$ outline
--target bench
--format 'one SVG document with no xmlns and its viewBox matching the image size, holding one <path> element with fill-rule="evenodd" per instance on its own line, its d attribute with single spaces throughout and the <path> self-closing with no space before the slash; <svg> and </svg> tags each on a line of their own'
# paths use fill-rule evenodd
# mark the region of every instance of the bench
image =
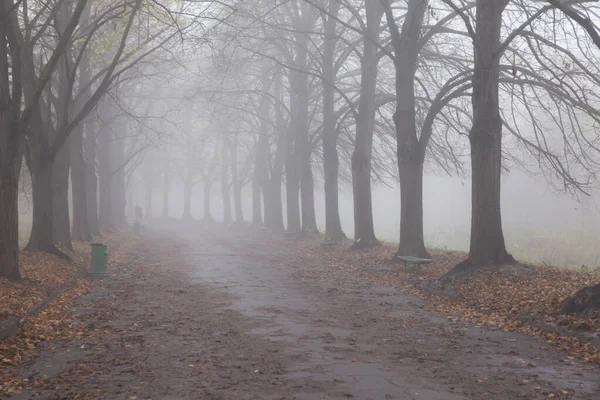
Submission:
<svg viewBox="0 0 600 400">
<path fill-rule="evenodd" d="M 408 264 L 415 264 L 419 266 L 423 264 L 429 264 L 433 262 L 433 260 L 432 259 L 428 259 L 409 256 L 396 256 L 396 259 L 403 262 L 404 262 L 405 269 L 406 268 Z"/>
</svg>

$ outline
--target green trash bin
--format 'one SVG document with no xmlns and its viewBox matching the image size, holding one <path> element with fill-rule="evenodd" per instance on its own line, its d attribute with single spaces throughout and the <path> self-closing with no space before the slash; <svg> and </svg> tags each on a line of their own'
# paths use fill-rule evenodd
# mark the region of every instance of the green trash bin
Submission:
<svg viewBox="0 0 600 400">
<path fill-rule="evenodd" d="M 91 268 L 90 275 L 93 277 L 104 277 L 108 276 L 107 269 L 107 263 L 108 249 L 106 245 L 99 243 L 92 243 L 91 246 Z"/>
</svg>

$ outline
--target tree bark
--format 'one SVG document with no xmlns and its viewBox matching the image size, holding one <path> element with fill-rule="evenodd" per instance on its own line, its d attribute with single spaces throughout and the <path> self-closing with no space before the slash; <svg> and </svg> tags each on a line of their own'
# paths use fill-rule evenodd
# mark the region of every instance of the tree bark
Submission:
<svg viewBox="0 0 600 400">
<path fill-rule="evenodd" d="M 469 260 L 475 265 L 497 264 L 515 262 L 507 251 L 502 228 L 501 209 L 502 122 L 499 109 L 499 58 L 494 56 L 500 45 L 500 35 L 502 23 L 502 15 L 508 1 L 502 0 L 493 2 L 478 0 L 476 16 L 475 70 L 473 80 L 473 93 L 472 97 L 474 117 L 474 123 L 469 135 L 471 147 L 472 175 L 472 218 Z"/>
<path fill-rule="evenodd" d="M 26 248 L 30 250 L 44 251 L 54 253 L 56 249 L 54 245 L 53 234 L 54 197 L 52 192 L 53 180 L 53 168 L 52 163 L 48 160 L 46 156 L 38 159 L 30 164 L 30 168 L 32 183 L 32 199 L 33 205 L 32 228 L 30 238 Z"/>
<path fill-rule="evenodd" d="M 96 135 L 90 127 L 85 134 L 84 149 L 86 165 L 85 168 L 85 181 L 86 193 L 87 211 L 90 234 L 93 236 L 100 236 L 98 197 L 98 188 L 99 182 L 97 173 L 96 162 Z"/>
<path fill-rule="evenodd" d="M 266 215 L 268 210 L 268 218 L 265 218 L 265 225 L 275 232 L 284 232 L 282 193 L 281 193 L 283 169 L 285 160 L 286 146 L 286 130 L 281 105 L 281 86 L 282 74 L 277 74 L 274 81 L 274 97 L 277 102 L 275 106 L 276 128 L 277 142 L 276 140 L 275 158 L 270 173 L 270 177 L 263 187 L 263 195 Z"/>
<path fill-rule="evenodd" d="M 92 239 L 88 217 L 88 203 L 86 189 L 86 178 L 88 174 L 86 162 L 83 153 L 83 125 L 73 131 L 72 135 L 69 139 L 71 162 L 72 205 L 73 214 L 72 227 L 72 239 L 76 241 L 91 241 Z"/>
<path fill-rule="evenodd" d="M 300 188 L 300 184 L 298 176 L 298 166 L 297 153 L 294 149 L 294 144 L 295 140 L 290 130 L 293 128 L 289 128 L 287 133 L 285 165 L 286 181 L 287 227 L 287 231 L 291 233 L 299 233 L 301 230 L 299 194 Z"/>
<path fill-rule="evenodd" d="M 191 220 L 192 219 L 191 212 L 191 207 L 192 187 L 192 183 L 190 179 L 188 177 L 184 183 L 184 204 L 183 219 L 187 221 Z"/>
<path fill-rule="evenodd" d="M 257 176 L 254 176 L 252 180 L 252 225 L 262 225 L 263 223 L 262 209 L 261 198 L 261 185 L 259 180 Z"/>
<path fill-rule="evenodd" d="M 475 61 L 474 68 L 472 101 L 473 107 L 473 125 L 469 135 L 471 150 L 472 178 L 472 205 L 471 236 L 469 258 L 456 266 L 446 274 L 446 278 L 456 273 L 473 272 L 480 266 L 514 263 L 514 258 L 507 252 L 502 228 L 501 207 L 502 122 L 499 107 L 499 57 L 494 57 L 500 46 L 500 37 L 502 22 L 502 14 L 509 0 L 488 1 L 477 0 L 475 41 L 474 46 Z"/>
<path fill-rule="evenodd" d="M 152 217 L 152 195 L 153 189 L 152 185 L 147 182 L 146 181 L 145 189 L 146 187 L 145 206 L 146 207 L 145 214 L 145 218 L 147 219 L 151 219 Z"/>
<path fill-rule="evenodd" d="M 73 247 L 71 241 L 70 216 L 69 205 L 69 180 L 70 158 L 69 150 L 67 146 L 63 146 L 54 160 L 53 165 L 53 185 L 52 192 L 54 209 L 53 214 L 54 221 L 53 224 L 53 230 L 54 244 L 59 245 L 67 249 L 72 251 Z"/>
<path fill-rule="evenodd" d="M 91 183 L 86 181 L 93 175 L 95 178 L 95 152 L 89 153 L 86 152 L 84 141 L 84 134 L 85 130 L 91 131 L 91 123 L 84 121 L 74 129 L 69 140 L 71 159 L 71 176 L 73 217 L 72 226 L 72 239 L 80 241 L 89 241 L 93 240 L 93 234 L 97 234 L 97 212 L 88 208 L 92 206 L 89 196 L 96 196 L 96 191 L 92 189 L 91 185 L 96 186 L 95 180 Z M 89 53 L 84 50 L 79 67 L 79 87 L 83 87 L 88 84 L 91 79 L 91 71 Z M 81 17 L 84 25 L 89 21 L 90 7 L 85 7 Z M 95 230 L 92 230 L 90 219 L 90 213 L 95 213 L 94 224 Z M 89 100 L 90 95 L 89 90 L 87 90 L 81 102 Z M 92 133 L 88 131 L 88 135 L 93 137 Z"/>
<path fill-rule="evenodd" d="M 229 173 L 228 169 L 229 165 L 228 160 L 228 138 L 227 134 L 223 134 L 221 146 L 221 190 L 223 206 L 223 221 L 226 223 L 232 223 L 231 206 L 231 199 L 229 185 Z"/>
<path fill-rule="evenodd" d="M 164 218 L 168 218 L 169 216 L 169 198 L 170 182 L 168 170 L 170 168 L 166 167 L 164 172 L 163 179 L 163 192 L 162 213 L 162 217 Z"/>
<path fill-rule="evenodd" d="M 273 210 L 267 206 L 266 188 L 269 177 L 268 165 L 269 151 L 268 124 L 270 109 L 269 99 L 267 94 L 269 89 L 269 79 L 263 79 L 262 86 L 262 91 L 266 94 L 263 95 L 260 107 L 260 128 L 258 133 L 259 137 L 255 145 L 254 159 L 255 163 L 255 168 L 252 185 L 253 197 L 253 225 L 259 225 L 263 223 L 262 208 L 261 200 L 265 203 L 264 212 L 264 221 L 265 225 L 272 218 L 271 214 Z"/>
<path fill-rule="evenodd" d="M 287 230 L 289 233 L 298 233 L 302 231 L 299 196 L 300 194 L 300 171 L 301 167 L 300 154 L 300 147 L 296 122 L 298 118 L 298 97 L 294 89 L 290 94 L 290 121 L 287 132 L 285 165 L 286 175 Z M 294 86 L 294 72 L 291 72 L 291 80 L 290 85 Z"/>
<path fill-rule="evenodd" d="M 29 161 L 28 165 L 32 180 L 33 223 L 29 241 L 26 247 L 29 250 L 60 254 L 55 246 L 54 235 L 54 211 L 53 176 L 54 162 L 50 159 L 49 136 L 49 127 L 44 124 L 41 113 L 41 109 L 38 105 L 32 113 L 27 135 L 29 146 Z M 34 90 L 35 76 L 33 57 L 32 51 L 28 49 L 22 52 L 27 61 L 24 65 L 24 74 L 30 82 L 24 85 L 25 92 L 30 94 L 25 97 L 31 97 Z"/>
<path fill-rule="evenodd" d="M 138 205 L 135 202 L 135 197 L 136 187 L 132 181 L 130 176 L 127 181 L 126 186 L 126 202 L 127 208 L 126 215 L 127 221 L 136 222 L 136 216 L 135 211 Z"/>
<path fill-rule="evenodd" d="M 430 258 L 430 253 L 425 249 L 423 227 L 423 166 L 424 158 L 423 154 L 418 151 L 411 154 L 398 149 L 401 198 L 400 242 L 398 248 L 397 255 L 402 256 L 410 256 L 424 258 Z"/>
<path fill-rule="evenodd" d="M 18 232 L 19 228 L 18 215 L 18 192 L 19 172 L 16 166 L 17 162 L 8 153 L 2 154 L 2 162 L 0 165 L 0 277 L 7 278 L 13 280 L 20 280 L 21 278 L 19 267 L 19 237 Z M 4 115 L 0 115 L 0 130 L 6 129 Z M 4 135 L 4 131 L 0 134 Z"/>
<path fill-rule="evenodd" d="M 113 133 L 110 126 L 101 127 L 98 137 L 98 158 L 99 192 L 99 205 L 98 209 L 99 223 L 100 230 L 104 232 L 114 229 L 112 214 L 112 176 L 111 145 L 113 137 Z"/>
<path fill-rule="evenodd" d="M 214 219 L 211 213 L 211 190 L 212 184 L 208 182 L 205 181 L 203 187 L 203 195 L 204 199 L 203 208 L 204 208 L 203 217 L 204 221 L 212 222 Z"/>
<path fill-rule="evenodd" d="M 338 1 L 330 0 L 328 14 L 324 29 L 325 34 L 323 54 L 323 155 L 326 233 L 332 240 L 338 240 L 346 237 L 342 229 L 339 213 L 339 159 L 337 149 L 337 142 L 338 136 L 336 128 L 336 118 L 334 114 L 334 87 L 336 78 L 334 68 L 334 54 L 336 42 L 335 34 L 336 28 L 336 19 L 340 6 Z"/>
<path fill-rule="evenodd" d="M 429 254 L 425 247 L 423 229 L 423 168 L 426 151 L 427 141 L 426 135 L 421 134 L 421 141 L 417 135 L 415 89 L 415 75 L 418 65 L 420 49 L 419 41 L 425 13 L 427 6 L 427 1 L 421 0 L 409 0 L 401 32 L 397 27 L 391 7 L 388 3 L 384 3 L 384 7 L 388 26 L 391 33 L 395 58 L 394 62 L 396 82 L 396 110 L 394 116 L 397 144 L 397 160 L 400 179 L 401 203 L 400 240 L 397 255 L 430 258 Z"/>
<path fill-rule="evenodd" d="M 124 139 L 115 135 L 111 145 L 111 183 L 112 187 L 111 194 L 111 202 L 112 200 L 111 210 L 112 226 L 119 227 L 126 223 L 126 199 L 125 176 L 125 156 Z M 123 132 L 124 128 L 122 119 L 118 118 L 119 123 L 117 125 L 118 132 Z"/>
<path fill-rule="evenodd" d="M 24 142 L 19 130 L 20 128 L 18 119 L 21 100 L 19 96 L 13 100 L 11 97 L 10 82 L 17 83 L 14 76 L 9 78 L 9 64 L 8 57 L 9 49 L 6 37 L 7 26 L 3 23 L 0 27 L 0 277 L 16 280 L 20 280 L 21 276 L 19 268 L 19 243 L 18 198 L 20 169 L 23 156 Z M 0 19 L 6 17 L 3 7 L 0 5 Z"/>
<path fill-rule="evenodd" d="M 54 209 L 53 213 L 54 221 L 53 225 L 54 239 L 54 243 L 72 251 L 69 203 L 69 186 L 70 152 L 68 146 L 63 146 L 52 160 L 53 164 L 53 183 Z M 69 71 L 73 66 L 72 64 L 70 46 L 66 49 L 58 68 L 58 86 L 56 106 L 55 106 L 57 117 L 57 129 L 61 129 L 62 124 L 68 120 L 70 112 L 68 106 L 72 101 L 72 95 L 69 84 Z M 65 2 L 59 7 L 56 19 L 56 26 L 59 34 L 63 35 L 68 19 L 69 7 Z M 54 141 L 59 132 L 54 131 L 52 137 L 52 141 Z"/>
<path fill-rule="evenodd" d="M 242 199 L 242 184 L 238 172 L 238 142 L 239 138 L 237 134 L 230 142 L 230 156 L 231 160 L 232 182 L 233 187 L 234 191 L 234 199 L 235 221 L 238 223 L 243 223 L 244 221 Z"/>
<path fill-rule="evenodd" d="M 371 188 L 371 165 L 374 125 L 376 109 L 375 99 L 378 69 L 377 47 L 375 43 L 379 41 L 379 32 L 383 11 L 378 1 L 367 1 L 366 6 L 367 28 L 366 35 L 369 37 L 364 40 L 363 56 L 361 60 L 361 77 L 360 96 L 356 126 L 356 135 L 355 146 L 351 161 L 352 170 L 354 205 L 355 239 L 354 247 L 361 247 L 379 244 L 374 231 Z"/>
<path fill-rule="evenodd" d="M 301 212 L 301 217 L 302 231 L 307 232 L 317 232 L 314 192 L 314 184 L 311 159 L 312 157 L 312 150 L 309 139 L 309 114 L 308 116 L 309 102 L 308 75 L 302 71 L 308 70 L 307 60 L 308 54 L 308 38 L 306 33 L 301 32 L 297 34 L 296 45 L 296 52 L 295 65 L 298 71 L 292 71 L 292 96 L 296 98 L 295 106 L 293 110 L 292 121 L 295 137 L 295 150 L 299 162 L 300 182 Z"/>
</svg>

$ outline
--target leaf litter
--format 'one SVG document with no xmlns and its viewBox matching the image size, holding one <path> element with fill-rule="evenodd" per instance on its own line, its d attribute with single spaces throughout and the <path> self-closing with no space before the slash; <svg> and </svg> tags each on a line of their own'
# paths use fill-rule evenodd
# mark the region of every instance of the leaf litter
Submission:
<svg viewBox="0 0 600 400">
<path fill-rule="evenodd" d="M 0 278 L 0 320 L 9 319 L 17 319 L 19 323 L 19 333 L 15 336 L 11 336 L 0 342 L 0 395 L 6 395 L 21 390 L 24 382 L 18 375 L 16 368 L 25 362 L 30 351 L 34 350 L 41 342 L 66 341 L 94 334 L 81 320 L 77 320 L 72 311 L 73 304 L 80 297 L 89 292 L 96 282 L 85 275 L 89 259 L 89 243 L 73 243 L 74 250 L 68 254 L 74 262 L 67 262 L 53 255 L 39 252 L 22 251 L 19 257 L 23 281 L 11 281 Z M 135 244 L 135 240 L 122 233 L 115 233 L 105 238 L 105 242 L 109 247 L 108 268 L 118 265 L 123 255 Z M 32 314 L 33 309 L 41 306 L 53 294 L 62 289 L 66 289 L 40 311 Z M 35 385 L 43 385 L 43 379 L 36 378 Z M 65 287 L 71 279 L 76 279 L 72 285 Z"/>
</svg>

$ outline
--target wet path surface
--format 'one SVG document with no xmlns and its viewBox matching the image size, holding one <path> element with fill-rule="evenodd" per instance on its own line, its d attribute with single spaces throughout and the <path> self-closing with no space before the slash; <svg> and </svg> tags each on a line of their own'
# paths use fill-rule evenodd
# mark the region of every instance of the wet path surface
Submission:
<svg viewBox="0 0 600 400">
<path fill-rule="evenodd" d="M 178 232 L 193 245 L 184 257 L 193 268 L 189 273 L 191 280 L 212 286 L 231 295 L 232 301 L 228 307 L 260 322 L 260 327 L 246 332 L 269 341 L 282 343 L 287 362 L 285 376 L 292 379 L 327 382 L 331 389 L 321 393 L 297 393 L 295 398 L 427 399 L 497 398 L 597 398 L 600 393 L 600 377 L 594 367 L 571 362 L 565 354 L 558 354 L 539 341 L 520 334 L 451 322 L 439 315 L 423 310 L 423 300 L 405 294 L 395 289 L 356 281 L 348 272 L 330 270 L 325 266 L 297 264 L 292 255 L 271 251 L 268 245 L 240 237 Z"/>
<path fill-rule="evenodd" d="M 424 309 L 424 301 L 393 288 L 361 281 L 351 272 L 322 265 L 303 264 L 294 253 L 256 233 L 244 228 L 245 235 L 220 227 L 202 228 L 199 224 L 183 226 L 175 223 L 150 234 L 112 270 L 112 277 L 103 281 L 74 305 L 77 318 L 90 334 L 62 342 L 51 341 L 40 345 L 14 373 L 23 380 L 23 391 L 11 395 L 10 399 L 96 399 L 153 400 L 200 399 L 228 400 L 347 399 L 574 399 L 591 400 L 600 398 L 600 372 L 597 367 L 573 360 L 543 342 L 526 336 L 452 321 Z"/>
</svg>

